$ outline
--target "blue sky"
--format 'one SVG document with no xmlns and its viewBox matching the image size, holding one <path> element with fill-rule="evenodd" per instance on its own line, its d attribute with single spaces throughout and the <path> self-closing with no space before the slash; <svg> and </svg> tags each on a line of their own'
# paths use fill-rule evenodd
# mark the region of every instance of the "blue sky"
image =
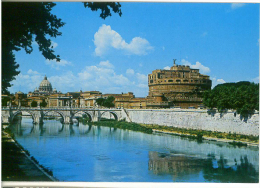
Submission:
<svg viewBox="0 0 260 188">
<path fill-rule="evenodd" d="M 89 9 L 84 8 L 83 3 L 59 2 L 51 12 L 64 21 L 66 25 L 60 29 L 63 35 L 52 39 L 55 52 L 61 56 L 62 62 L 46 61 L 39 51 L 36 43 L 33 44 L 34 51 L 29 55 L 22 50 L 16 53 L 16 60 L 20 65 L 19 69 L 21 72 L 12 83 L 11 92 L 21 91 L 26 93 L 35 89 L 46 75 L 54 88 L 64 93 L 70 91 L 87 91 L 96 90 L 106 93 L 134 92 L 136 97 L 144 97 L 148 95 L 147 75 L 156 69 L 166 69 L 173 65 L 173 59 L 177 59 L 177 64 L 189 65 L 193 68 L 199 68 L 201 73 L 209 75 L 213 82 L 213 87 L 219 83 L 243 81 L 259 82 L 259 4 L 203 3 L 122 3 L 122 16 L 112 13 L 112 16 L 104 20 L 99 17 L 100 12 L 93 12 Z"/>
</svg>

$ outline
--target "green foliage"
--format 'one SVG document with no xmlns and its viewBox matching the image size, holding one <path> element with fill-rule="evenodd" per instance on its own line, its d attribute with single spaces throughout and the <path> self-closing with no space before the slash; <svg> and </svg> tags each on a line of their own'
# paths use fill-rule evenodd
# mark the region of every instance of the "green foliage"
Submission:
<svg viewBox="0 0 260 188">
<path fill-rule="evenodd" d="M 2 106 L 7 106 L 8 101 L 10 101 L 10 98 L 8 98 L 4 97 L 3 99 L 2 97 Z"/>
<path fill-rule="evenodd" d="M 90 117 L 85 114 L 83 115 L 81 116 L 83 117 L 79 117 L 78 120 L 78 121 L 83 123 L 83 125 L 89 124 L 88 123 L 92 120 L 89 118 Z"/>
<path fill-rule="evenodd" d="M 103 98 L 98 98 L 96 101 L 96 103 L 100 106 L 102 106 L 105 99 Z"/>
<path fill-rule="evenodd" d="M 15 61 L 15 57 L 13 51 L 18 51 L 22 48 L 29 54 L 33 51 L 32 47 L 32 43 L 35 36 L 35 42 L 37 42 L 39 46 L 39 50 L 41 51 L 43 56 L 47 59 L 53 59 L 60 60 L 59 56 L 54 55 L 54 52 L 51 45 L 51 40 L 46 38 L 46 35 L 53 37 L 59 36 L 62 34 L 57 30 L 65 24 L 59 19 L 55 15 L 51 14 L 51 10 L 55 5 L 55 3 L 32 2 L 28 3 L 22 2 L 17 3 L 3 2 L 2 7 L 2 67 L 4 71 L 2 77 L 2 93 L 5 93 L 7 91 L 7 87 L 11 86 L 10 82 L 16 78 L 14 77 L 20 73 L 17 70 L 19 66 Z"/>
<path fill-rule="evenodd" d="M 31 103 L 31 107 L 37 107 L 37 102 L 36 101 L 32 101 Z"/>
<path fill-rule="evenodd" d="M 142 126 L 139 124 L 135 123 L 131 123 L 123 121 L 100 121 L 98 122 L 91 122 L 95 125 L 101 126 L 105 126 L 110 127 L 123 129 L 136 131 L 141 132 L 147 133 L 150 134 L 153 132 L 151 128 L 149 128 Z"/>
<path fill-rule="evenodd" d="M 40 103 L 40 107 L 46 107 L 47 106 L 47 102 L 44 100 Z"/>
<path fill-rule="evenodd" d="M 238 82 L 236 83 L 230 83 L 220 84 L 216 86 L 213 90 L 209 91 L 209 90 L 204 92 L 203 100 L 203 104 L 211 109 L 213 108 L 217 108 L 219 112 L 223 112 L 226 109 L 231 109 L 236 110 L 238 114 L 239 114 L 243 117 L 248 117 L 248 115 L 253 113 L 254 111 L 259 109 L 259 84 L 252 83 L 248 82 Z"/>
<path fill-rule="evenodd" d="M 116 105 L 113 103 L 115 99 L 113 96 L 109 96 L 107 99 L 101 98 L 97 99 L 96 101 L 99 106 L 102 106 L 110 108 L 110 107 L 114 107 Z"/>
<path fill-rule="evenodd" d="M 192 136 L 197 139 L 202 141 L 203 137 L 216 138 L 222 138 L 227 139 L 240 141 L 244 141 L 256 143 L 259 141 L 259 137 L 258 136 L 248 135 L 242 135 L 234 133 L 225 133 L 214 131 L 199 130 L 193 129 L 189 129 L 174 127 L 165 126 L 155 125 L 150 125 L 142 124 L 141 126 L 147 127 L 148 128 L 170 133 L 175 134 L 181 134 L 188 137 Z"/>
<path fill-rule="evenodd" d="M 53 46 L 51 44 L 51 37 L 55 38 L 63 34 L 58 30 L 66 24 L 59 18 L 55 15 L 51 13 L 52 9 L 57 4 L 50 2 L 2 2 L 2 71 L 2 94 L 8 93 L 8 87 L 12 87 L 11 86 L 10 82 L 14 80 L 16 76 L 21 72 L 17 70 L 19 68 L 19 64 L 15 61 L 15 56 L 13 51 L 18 51 L 22 48 L 29 54 L 33 51 L 32 42 L 34 41 L 39 45 L 39 50 L 46 59 L 60 61 L 60 56 L 54 54 Z M 121 16 L 121 6 L 119 3 L 111 2 L 98 3 L 96 2 L 92 3 L 84 3 L 84 6 L 89 8 L 93 11 L 102 10 L 100 17 L 104 19 L 110 15 L 111 17 L 110 8 Z"/>
<path fill-rule="evenodd" d="M 114 12 L 119 14 L 120 17 L 122 15 L 121 8 L 121 4 L 117 2 L 118 3 L 114 2 L 105 2 L 107 3 L 101 2 L 84 2 L 85 9 L 87 7 L 89 7 L 92 11 L 96 11 L 100 9 L 101 11 L 100 17 L 104 19 L 109 16 L 111 16 L 111 12 L 109 8 L 110 6 Z"/>
</svg>

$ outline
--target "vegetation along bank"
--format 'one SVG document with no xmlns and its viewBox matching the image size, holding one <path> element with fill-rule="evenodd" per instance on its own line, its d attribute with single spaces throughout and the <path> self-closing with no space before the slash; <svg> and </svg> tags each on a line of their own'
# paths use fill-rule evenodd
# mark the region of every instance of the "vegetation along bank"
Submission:
<svg viewBox="0 0 260 188">
<path fill-rule="evenodd" d="M 259 138 L 258 136 L 246 135 L 237 134 L 225 133 L 214 131 L 197 130 L 193 129 L 189 129 L 173 127 L 155 125 L 139 124 L 131 122 L 120 121 L 106 120 L 108 121 L 91 122 L 91 124 L 99 126 L 103 126 L 123 129 L 126 130 L 130 130 L 142 132 L 146 133 L 151 134 L 154 132 L 158 132 L 170 134 L 177 135 L 184 137 L 187 137 L 192 139 L 201 140 L 205 139 L 209 140 L 222 141 L 227 142 L 233 145 L 242 146 L 252 145 L 253 146 L 258 146 L 259 144 Z"/>
</svg>

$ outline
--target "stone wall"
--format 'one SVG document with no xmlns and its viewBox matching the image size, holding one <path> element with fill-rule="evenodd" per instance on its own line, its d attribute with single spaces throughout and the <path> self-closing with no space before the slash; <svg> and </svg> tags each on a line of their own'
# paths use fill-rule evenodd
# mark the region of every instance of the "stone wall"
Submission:
<svg viewBox="0 0 260 188">
<path fill-rule="evenodd" d="M 240 115 L 234 115 L 234 112 L 229 111 L 223 114 L 217 113 L 208 113 L 207 110 L 183 109 L 179 109 L 147 110 L 149 109 L 140 110 L 126 109 L 127 113 L 132 122 L 140 123 L 145 124 L 154 124 L 166 126 L 170 126 L 189 129 L 206 130 L 211 131 L 215 131 L 229 133 L 229 132 L 239 134 L 259 136 L 259 113 L 256 113 L 253 115 L 246 121 L 240 119 Z"/>
</svg>

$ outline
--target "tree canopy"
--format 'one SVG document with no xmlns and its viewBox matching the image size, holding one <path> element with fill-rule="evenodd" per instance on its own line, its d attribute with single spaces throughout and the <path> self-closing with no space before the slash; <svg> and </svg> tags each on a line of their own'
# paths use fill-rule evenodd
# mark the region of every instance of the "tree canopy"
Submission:
<svg viewBox="0 0 260 188">
<path fill-rule="evenodd" d="M 113 102 L 114 102 L 115 98 L 113 96 L 109 96 L 107 99 L 101 98 L 97 99 L 96 101 L 98 105 L 110 108 L 110 107 L 114 107 L 115 106 Z"/>
<path fill-rule="evenodd" d="M 231 109 L 236 110 L 238 114 L 240 114 L 245 117 L 249 114 L 254 112 L 254 110 L 259 110 L 259 84 L 252 83 L 243 81 L 245 82 L 230 83 L 220 84 L 218 85 L 212 90 L 205 91 L 204 94 L 203 101 L 204 105 L 210 108 L 216 108 L 221 112 L 226 109 Z"/>
<path fill-rule="evenodd" d="M 43 101 L 40 103 L 40 107 L 46 107 L 47 105 L 47 103 L 44 98 Z"/>
<path fill-rule="evenodd" d="M 37 105 L 38 105 L 36 101 L 32 101 L 31 103 L 31 107 L 37 107 Z"/>
<path fill-rule="evenodd" d="M 62 27 L 66 24 L 62 20 L 55 15 L 51 13 L 52 9 L 57 4 L 50 2 L 2 2 L 2 93 L 4 94 L 9 93 L 7 88 L 11 86 L 10 82 L 21 72 L 18 71 L 19 65 L 15 60 L 14 51 L 18 51 L 23 48 L 25 52 L 29 54 L 33 51 L 32 44 L 33 40 L 37 43 L 42 54 L 46 59 L 60 61 L 60 56 L 55 54 L 52 46 L 51 45 L 51 38 L 63 35 L 58 29 Z M 95 2 L 93 3 L 89 2 L 84 4 L 84 6 L 89 8 L 93 11 L 101 10 L 100 17 L 104 19 L 109 16 L 111 16 L 110 8 L 121 16 L 122 15 L 121 8 L 121 4 L 113 2 L 111 3 L 99 3 Z"/>
</svg>

